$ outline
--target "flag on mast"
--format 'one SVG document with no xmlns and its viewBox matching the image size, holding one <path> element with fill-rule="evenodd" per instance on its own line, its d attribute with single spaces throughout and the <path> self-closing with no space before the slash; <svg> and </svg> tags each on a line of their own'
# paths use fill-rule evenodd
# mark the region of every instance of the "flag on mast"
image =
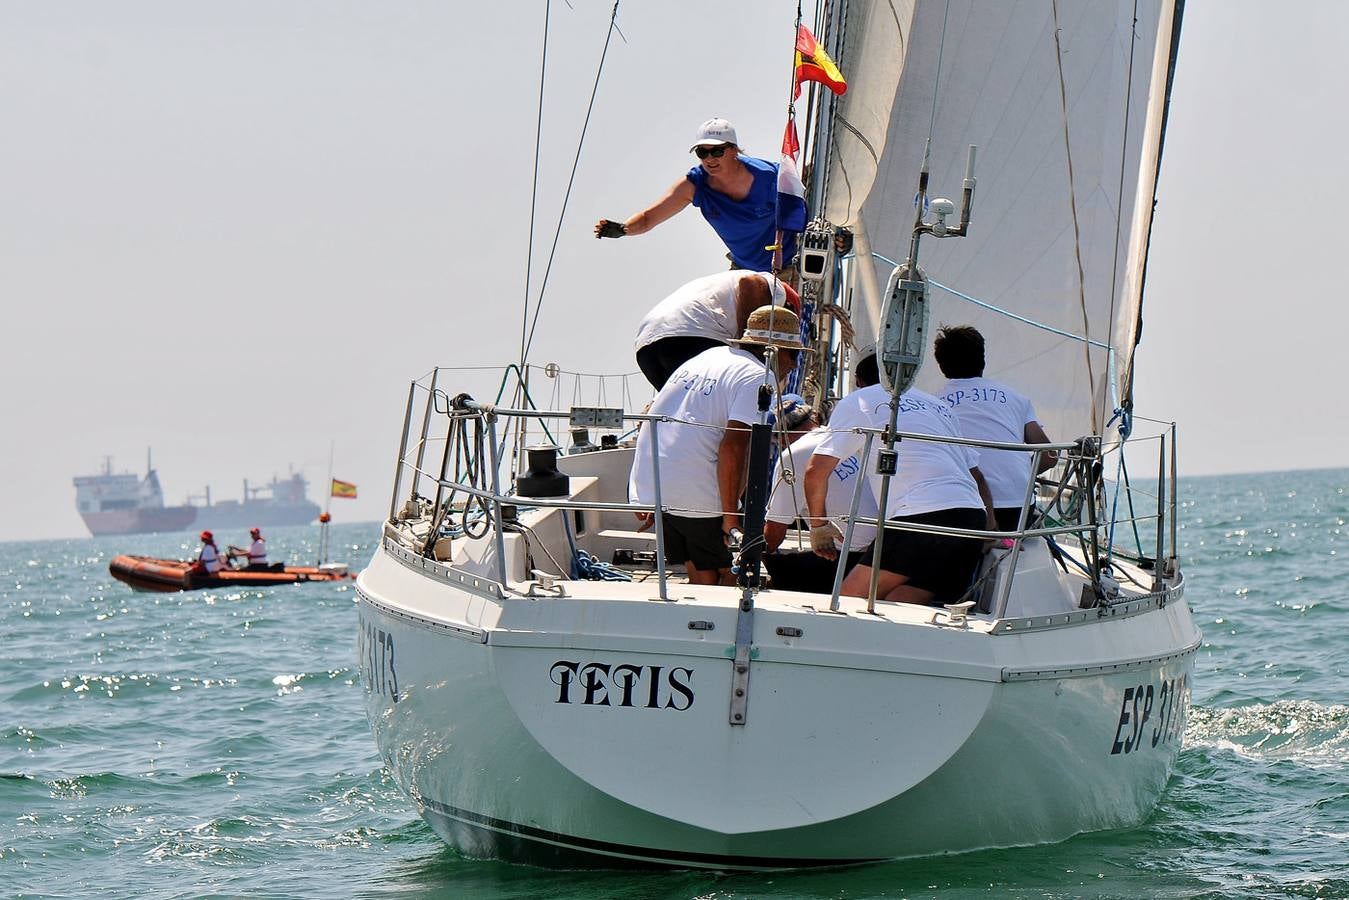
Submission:
<svg viewBox="0 0 1349 900">
<path fill-rule="evenodd" d="M 335 479 L 331 480 L 331 496 L 335 498 L 357 499 L 357 488 L 356 484 Z"/>
<path fill-rule="evenodd" d="M 805 198 L 805 189 L 796 165 L 795 156 L 800 150 L 793 116 L 789 118 L 784 135 L 778 175 L 777 228 L 782 231 L 799 233 L 805 230 L 807 222 L 807 210 Z"/>
<path fill-rule="evenodd" d="M 836 95 L 842 95 L 847 89 L 846 80 L 828 53 L 822 48 L 807 27 L 801 24 L 798 28 L 795 57 L 795 75 L 794 98 L 799 98 L 802 83 L 810 81 L 820 83 L 826 86 Z"/>
<path fill-rule="evenodd" d="M 791 156 L 795 161 L 800 151 L 800 145 L 793 115 L 789 115 L 789 118 L 784 133 L 781 151 L 783 156 Z"/>
</svg>

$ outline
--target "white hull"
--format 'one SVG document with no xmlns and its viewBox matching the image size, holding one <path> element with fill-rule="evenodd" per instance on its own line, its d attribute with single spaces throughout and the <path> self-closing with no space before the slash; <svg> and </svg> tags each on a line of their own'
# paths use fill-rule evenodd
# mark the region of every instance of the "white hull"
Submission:
<svg viewBox="0 0 1349 900">
<path fill-rule="evenodd" d="M 564 582 L 567 597 L 502 595 L 489 583 L 407 552 L 388 537 L 359 579 L 360 650 L 369 715 L 379 748 L 397 781 L 444 840 L 466 855 L 557 865 L 655 864 L 728 869 L 825 865 L 1057 841 L 1079 832 L 1134 825 L 1147 816 L 1162 792 L 1181 742 L 1198 633 L 1177 583 L 1162 598 L 1032 619 L 971 619 L 968 627 L 952 626 L 931 609 L 880 603 L 880 617 L 845 597 L 843 615 L 816 612 L 827 597 L 765 590 L 757 597 L 746 723 L 728 723 L 738 590 L 671 585 L 675 602 L 653 602 L 655 584 Z"/>
</svg>

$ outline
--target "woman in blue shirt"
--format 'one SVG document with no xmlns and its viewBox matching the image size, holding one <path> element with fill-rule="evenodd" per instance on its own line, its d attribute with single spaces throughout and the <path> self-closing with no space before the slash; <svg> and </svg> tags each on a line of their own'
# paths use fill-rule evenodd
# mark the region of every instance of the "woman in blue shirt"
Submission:
<svg viewBox="0 0 1349 900">
<path fill-rule="evenodd" d="M 791 263 L 795 253 L 795 233 L 782 234 L 777 227 L 778 164 L 740 154 L 735 129 L 726 119 L 712 118 L 701 125 L 691 149 L 701 160 L 656 203 L 621 223 L 602 218 L 594 227 L 596 238 L 643 234 L 666 221 L 690 204 L 697 207 L 727 247 L 733 268 L 778 272 Z M 769 249 L 782 244 L 781 251 Z"/>
</svg>

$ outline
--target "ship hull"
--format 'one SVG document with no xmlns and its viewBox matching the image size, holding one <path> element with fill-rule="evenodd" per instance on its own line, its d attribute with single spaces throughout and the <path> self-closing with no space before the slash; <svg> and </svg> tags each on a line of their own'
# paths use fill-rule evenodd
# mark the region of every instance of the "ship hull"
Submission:
<svg viewBox="0 0 1349 900">
<path fill-rule="evenodd" d="M 197 508 L 190 506 L 108 510 L 95 512 L 81 512 L 82 519 L 93 536 L 137 534 L 182 531 L 191 527 L 196 520 Z"/>
<path fill-rule="evenodd" d="M 425 577 L 381 549 L 358 583 L 359 651 L 370 721 L 380 750 L 395 780 L 441 837 L 463 854 L 553 866 L 666 866 L 723 869 L 766 869 L 822 866 L 1059 841 L 1079 832 L 1131 826 L 1147 817 L 1164 788 L 1181 743 L 1197 634 L 1178 588 L 1168 602 L 1136 616 L 1012 634 L 979 633 L 785 609 L 757 611 L 746 723 L 729 725 L 735 606 L 621 600 L 597 587 L 591 598 L 494 598 Z M 782 638 L 778 629 L 796 627 L 801 638 Z M 712 625 L 694 633 L 691 621 Z"/>
<path fill-rule="evenodd" d="M 311 502 L 295 504 L 260 503 L 219 505 L 196 508 L 197 523 L 201 527 L 219 531 L 256 527 L 260 528 L 310 524 L 317 520 L 321 512 L 320 506 Z"/>
</svg>

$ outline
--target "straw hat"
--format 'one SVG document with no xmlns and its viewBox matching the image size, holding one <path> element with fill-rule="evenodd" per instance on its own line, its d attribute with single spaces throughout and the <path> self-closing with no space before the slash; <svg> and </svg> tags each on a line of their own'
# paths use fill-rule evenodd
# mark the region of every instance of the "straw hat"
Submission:
<svg viewBox="0 0 1349 900">
<path fill-rule="evenodd" d="M 800 338 L 800 320 L 796 314 L 784 306 L 765 305 L 756 309 L 750 314 L 743 336 L 732 343 L 750 346 L 767 346 L 772 345 L 784 349 L 807 350 Z"/>
</svg>

